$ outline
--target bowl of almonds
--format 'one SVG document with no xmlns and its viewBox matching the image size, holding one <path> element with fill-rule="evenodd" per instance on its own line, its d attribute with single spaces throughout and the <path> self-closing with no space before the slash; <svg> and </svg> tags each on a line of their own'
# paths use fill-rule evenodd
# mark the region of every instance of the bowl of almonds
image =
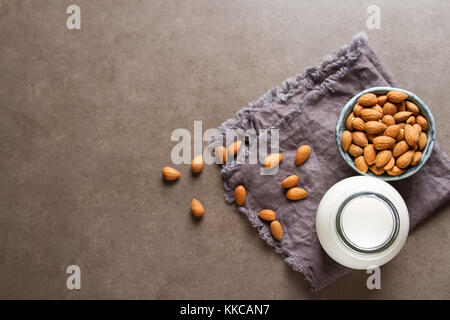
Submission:
<svg viewBox="0 0 450 320">
<path fill-rule="evenodd" d="M 375 87 L 363 91 L 354 96 L 344 107 L 339 117 L 336 129 L 336 137 L 338 148 L 344 160 L 359 174 L 370 176 L 375 176 L 387 181 L 401 180 L 410 176 L 417 172 L 429 158 L 434 147 L 435 135 L 435 125 L 433 117 L 428 107 L 419 97 L 412 93 L 402 89 L 387 87 Z"/>
</svg>

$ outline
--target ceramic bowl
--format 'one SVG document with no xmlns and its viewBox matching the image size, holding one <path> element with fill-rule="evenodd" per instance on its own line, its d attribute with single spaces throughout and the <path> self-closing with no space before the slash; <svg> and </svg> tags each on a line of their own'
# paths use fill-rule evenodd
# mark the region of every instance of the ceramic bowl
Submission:
<svg viewBox="0 0 450 320">
<path fill-rule="evenodd" d="M 350 99 L 342 110 L 339 116 L 336 128 L 336 140 L 339 151 L 345 162 L 354 170 L 361 175 L 377 177 L 386 181 L 395 181 L 404 179 L 411 176 L 420 170 L 421 168 L 429 158 L 432 152 L 434 146 L 436 133 L 435 130 L 435 122 L 429 107 L 415 94 L 403 89 L 388 87 L 373 87 L 360 92 Z M 403 174 L 396 176 L 391 176 L 386 173 L 382 175 L 375 175 L 369 170 L 365 173 L 358 170 L 354 164 L 354 160 L 352 156 L 343 150 L 341 143 L 341 134 L 346 130 L 345 125 L 345 121 L 352 111 L 355 104 L 360 96 L 367 93 L 373 93 L 377 95 L 381 95 L 386 94 L 392 90 L 404 92 L 408 95 L 407 101 L 408 100 L 416 104 L 420 109 L 421 115 L 425 117 L 428 122 L 427 135 L 427 145 L 422 151 L 422 158 L 416 166 L 408 167 Z"/>
</svg>

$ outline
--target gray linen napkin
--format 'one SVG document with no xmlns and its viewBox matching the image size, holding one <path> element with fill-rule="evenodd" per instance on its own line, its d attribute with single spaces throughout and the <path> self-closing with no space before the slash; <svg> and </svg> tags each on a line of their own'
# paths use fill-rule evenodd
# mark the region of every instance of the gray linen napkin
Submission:
<svg viewBox="0 0 450 320">
<path fill-rule="evenodd" d="M 257 228 L 262 239 L 274 248 L 293 269 L 304 274 L 313 292 L 319 290 L 350 271 L 329 258 L 320 245 L 315 228 L 315 216 L 318 205 L 325 192 L 338 181 L 356 174 L 340 157 L 335 140 L 335 128 L 340 110 L 353 95 L 366 88 L 378 86 L 396 86 L 396 82 L 388 70 L 369 46 L 365 34 L 361 33 L 354 37 L 351 43 L 325 59 L 320 66 L 307 69 L 305 73 L 286 80 L 281 87 L 275 87 L 257 101 L 242 109 L 235 118 L 224 122 L 219 129 L 220 134 L 213 138 L 210 145 L 213 148 L 222 143 L 227 129 L 250 129 L 279 128 L 279 147 L 286 160 L 282 162 L 276 175 L 260 175 L 261 165 L 229 163 L 223 165 L 221 173 L 224 182 L 226 202 L 234 203 L 234 188 L 241 183 L 247 190 L 247 198 L 243 207 L 235 206 L 238 211 L 246 215 L 253 226 Z M 391 184 L 401 193 L 409 209 L 412 228 L 427 217 L 436 209 L 450 199 L 450 160 L 436 143 L 431 157 L 418 173 L 407 179 Z M 299 178 L 299 186 L 304 188 L 310 193 L 306 199 L 298 201 L 290 201 L 285 198 L 284 191 L 278 184 L 289 174 L 297 174 Z M 265 208 L 274 209 L 283 227 L 284 236 L 281 242 L 272 238 L 268 224 L 258 218 L 257 213 Z M 312 150 L 308 161 L 297 168 L 293 161 L 298 145 L 309 144 Z M 246 151 L 243 155 L 248 158 L 250 152 Z"/>
</svg>

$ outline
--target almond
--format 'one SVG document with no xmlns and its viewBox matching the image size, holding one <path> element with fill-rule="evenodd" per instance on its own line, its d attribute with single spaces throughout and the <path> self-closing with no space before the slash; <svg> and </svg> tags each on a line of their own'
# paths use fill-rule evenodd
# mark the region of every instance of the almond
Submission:
<svg viewBox="0 0 450 320">
<path fill-rule="evenodd" d="M 354 157 L 357 157 L 363 154 L 363 149 L 354 144 L 351 144 L 348 150 L 348 153 Z"/>
<path fill-rule="evenodd" d="M 405 101 L 403 101 L 401 102 L 396 104 L 397 106 L 397 112 L 402 112 L 406 111 L 406 105 Z"/>
<path fill-rule="evenodd" d="M 264 166 L 267 168 L 272 168 L 278 165 L 283 159 L 283 155 L 281 154 L 271 154 L 267 156 L 266 157 L 264 161 Z"/>
<path fill-rule="evenodd" d="M 280 186 L 284 188 L 291 188 L 297 185 L 299 179 L 297 175 L 291 175 L 287 177 L 281 182 Z"/>
<path fill-rule="evenodd" d="M 227 160 L 227 151 L 225 147 L 223 146 L 218 146 L 217 148 L 216 146 L 215 152 L 216 160 L 218 164 L 225 164 Z"/>
<path fill-rule="evenodd" d="M 383 134 L 386 136 L 396 139 L 399 134 L 401 129 L 399 125 L 393 125 L 388 127 L 387 127 Z"/>
<path fill-rule="evenodd" d="M 395 158 L 393 157 L 391 157 L 387 164 L 383 167 L 383 170 L 386 171 L 390 170 L 394 167 L 395 163 Z"/>
<path fill-rule="evenodd" d="M 413 166 L 417 165 L 419 162 L 422 156 L 422 152 L 418 151 L 419 152 L 414 152 L 414 154 L 410 165 Z"/>
<path fill-rule="evenodd" d="M 300 165 L 304 163 L 307 159 L 310 153 L 311 149 L 309 145 L 303 145 L 299 147 L 296 153 L 296 161 L 295 159 L 296 165 Z"/>
<path fill-rule="evenodd" d="M 387 99 L 391 102 L 395 103 L 399 103 L 405 100 L 408 96 L 406 93 L 398 91 L 389 91 L 387 95 Z"/>
<path fill-rule="evenodd" d="M 202 171 L 204 162 L 203 160 L 203 156 L 201 155 L 199 155 L 195 157 L 194 158 L 191 162 L 191 171 L 194 173 L 199 173 Z"/>
<path fill-rule="evenodd" d="M 361 105 L 357 103 L 355 105 L 354 104 L 353 113 L 355 117 L 359 117 L 360 113 L 360 111 L 364 109 L 365 108 Z"/>
<path fill-rule="evenodd" d="M 353 127 L 352 122 L 355 117 L 353 113 L 353 112 L 347 117 L 346 122 L 346 129 L 350 131 L 354 130 L 353 129 Z"/>
<path fill-rule="evenodd" d="M 420 110 L 418 106 L 413 102 L 409 101 L 405 101 L 406 105 L 406 111 L 412 112 L 413 115 L 416 116 L 420 113 Z"/>
<path fill-rule="evenodd" d="M 405 169 L 406 168 L 411 164 L 414 153 L 415 152 L 411 150 L 404 153 L 404 154 L 397 158 L 396 165 L 398 167 L 401 169 Z"/>
<path fill-rule="evenodd" d="M 286 192 L 286 197 L 290 200 L 298 200 L 306 198 L 308 194 L 307 191 L 301 188 L 295 187 L 293 187 Z"/>
<path fill-rule="evenodd" d="M 397 176 L 403 173 L 404 173 L 405 170 L 403 170 L 399 168 L 396 166 L 394 166 L 391 170 L 387 171 L 388 174 L 392 176 Z"/>
<path fill-rule="evenodd" d="M 363 154 L 364 152 L 364 156 L 365 162 L 369 165 L 371 165 L 375 163 L 376 153 L 376 151 L 373 145 L 374 144 L 368 144 L 364 149 Z"/>
<path fill-rule="evenodd" d="M 393 150 L 393 155 L 394 157 L 398 157 L 405 153 L 409 148 L 408 143 L 407 145 L 406 141 L 402 140 L 403 141 L 398 142 L 395 146 Z"/>
<path fill-rule="evenodd" d="M 408 111 L 404 111 L 400 112 L 397 112 L 394 116 L 394 118 L 396 122 L 397 123 L 405 121 L 412 115 L 412 113 Z"/>
<path fill-rule="evenodd" d="M 197 217 L 200 217 L 204 215 L 204 208 L 200 201 L 194 198 L 191 202 L 190 207 L 191 205 L 191 210 L 193 215 Z"/>
<path fill-rule="evenodd" d="M 412 102 L 408 101 L 406 101 L 406 110 L 412 112 L 413 115 L 416 116 L 420 113 L 420 110 L 418 106 Z"/>
<path fill-rule="evenodd" d="M 419 134 L 416 129 L 415 129 L 410 125 L 407 124 L 405 127 L 405 139 L 409 146 L 415 146 L 417 143 L 419 138 Z"/>
<path fill-rule="evenodd" d="M 387 136 L 379 136 L 373 139 L 375 140 L 373 142 L 375 149 L 380 150 L 390 149 L 394 147 L 395 143 L 395 139 L 392 138 Z"/>
<path fill-rule="evenodd" d="M 377 105 L 374 106 L 370 108 L 376 111 L 383 115 L 383 108 L 381 106 Z"/>
<path fill-rule="evenodd" d="M 372 93 L 367 93 L 358 98 L 358 103 L 360 104 L 367 107 L 375 105 L 377 103 L 378 99 L 376 95 Z"/>
<path fill-rule="evenodd" d="M 341 136 L 341 144 L 344 151 L 348 151 L 349 148 L 352 142 L 352 136 L 351 132 L 346 130 L 346 131 L 343 132 Z"/>
<path fill-rule="evenodd" d="M 378 136 L 379 135 L 367 134 L 366 133 L 367 139 L 368 137 L 369 142 L 373 143 L 374 138 Z"/>
<path fill-rule="evenodd" d="M 235 197 L 235 201 L 238 206 L 242 206 L 244 204 L 246 197 L 246 190 L 244 186 L 242 185 L 238 185 L 235 189 L 234 194 Z"/>
<path fill-rule="evenodd" d="M 383 113 L 386 115 L 390 115 L 392 116 L 396 114 L 397 112 L 397 106 L 394 104 L 390 102 L 386 102 L 383 107 Z"/>
<path fill-rule="evenodd" d="M 400 141 L 404 140 L 404 128 L 401 128 L 398 135 L 396 139 L 396 141 Z"/>
<path fill-rule="evenodd" d="M 418 147 L 421 152 L 425 147 L 427 144 L 427 136 L 425 132 L 421 132 L 419 136 Z"/>
<path fill-rule="evenodd" d="M 272 221 L 276 219 L 276 214 L 273 210 L 267 209 L 263 209 L 265 210 L 261 210 L 258 214 L 258 217 L 263 220 L 268 221 Z"/>
<path fill-rule="evenodd" d="M 365 123 L 361 118 L 357 117 L 355 118 L 354 118 L 352 122 L 353 128 L 353 129 L 361 131 L 364 131 L 365 129 Z"/>
<path fill-rule="evenodd" d="M 364 172 L 364 173 L 368 171 L 368 166 L 364 158 L 364 156 L 360 156 L 356 158 L 355 157 L 354 163 L 356 167 L 359 171 Z"/>
<path fill-rule="evenodd" d="M 380 95 L 382 96 L 378 96 L 377 100 L 377 104 L 381 106 L 383 106 L 387 101 L 387 95 Z"/>
<path fill-rule="evenodd" d="M 173 168 L 169 167 L 164 167 L 162 170 L 162 174 L 164 179 L 168 181 L 173 181 L 178 179 L 181 175 L 181 173 L 177 170 Z"/>
<path fill-rule="evenodd" d="M 373 109 L 369 108 L 367 109 L 363 109 L 360 113 L 360 117 L 365 121 L 376 121 L 380 119 L 381 119 L 382 115 L 381 113 Z"/>
<path fill-rule="evenodd" d="M 392 157 L 392 152 L 389 150 L 384 150 L 377 153 L 376 158 L 375 163 L 377 167 L 384 167 L 389 161 Z"/>
<path fill-rule="evenodd" d="M 427 121 L 423 116 L 419 115 L 416 118 L 416 123 L 420 125 L 423 131 L 426 131 L 428 126 Z"/>
<path fill-rule="evenodd" d="M 242 141 L 240 140 L 238 140 L 228 146 L 227 151 L 228 155 L 231 156 L 235 156 L 240 148 L 242 144 Z"/>
<path fill-rule="evenodd" d="M 374 134 L 378 134 L 385 130 L 387 127 L 384 123 L 377 121 L 368 121 L 365 125 L 365 130 L 367 133 Z"/>
<path fill-rule="evenodd" d="M 386 171 L 382 168 L 379 168 L 375 165 L 373 165 L 370 167 L 370 171 L 377 175 L 381 175 Z"/>
<path fill-rule="evenodd" d="M 352 142 L 357 145 L 361 147 L 363 147 L 367 146 L 368 142 L 368 140 L 366 136 L 363 132 L 357 131 L 353 132 L 352 133 Z"/>
<path fill-rule="evenodd" d="M 417 119 L 413 116 L 411 116 L 406 120 L 406 124 L 410 124 L 411 125 L 415 124 L 416 120 Z"/>
<path fill-rule="evenodd" d="M 387 126 L 395 125 L 395 120 L 392 115 L 386 115 L 386 113 L 383 117 L 382 122 Z"/>
<path fill-rule="evenodd" d="M 274 238 L 280 241 L 282 240 L 283 236 L 283 232 L 281 224 L 276 220 L 275 220 L 271 222 L 270 227 L 271 233 Z"/>
<path fill-rule="evenodd" d="M 422 127 L 418 124 L 416 123 L 412 125 L 415 130 L 416 130 L 419 135 L 420 135 L 421 131 L 422 133 Z"/>
</svg>

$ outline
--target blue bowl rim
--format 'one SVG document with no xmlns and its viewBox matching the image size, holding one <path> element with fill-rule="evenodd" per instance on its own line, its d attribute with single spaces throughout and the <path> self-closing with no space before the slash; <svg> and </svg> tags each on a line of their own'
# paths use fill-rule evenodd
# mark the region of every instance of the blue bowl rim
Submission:
<svg viewBox="0 0 450 320">
<path fill-rule="evenodd" d="M 356 172 L 361 175 L 379 178 L 385 181 L 398 181 L 409 177 L 416 173 L 425 163 L 429 159 L 434 147 L 436 132 L 434 118 L 428 106 L 415 94 L 404 89 L 392 87 L 372 87 L 359 92 L 350 99 L 343 108 L 339 116 L 336 128 L 336 141 L 340 153 L 345 162 Z M 422 158 L 416 166 L 408 168 L 403 174 L 396 176 L 390 176 L 385 173 L 382 175 L 375 175 L 370 170 L 365 173 L 358 170 L 354 164 L 353 158 L 346 152 L 342 149 L 341 142 L 341 133 L 346 130 L 345 125 L 345 121 L 352 111 L 354 105 L 359 97 L 366 93 L 385 94 L 388 92 L 393 90 L 406 93 L 408 96 L 407 100 L 411 101 L 417 104 L 421 111 L 421 114 L 428 120 L 427 137 L 427 144 L 422 153 Z"/>
</svg>

